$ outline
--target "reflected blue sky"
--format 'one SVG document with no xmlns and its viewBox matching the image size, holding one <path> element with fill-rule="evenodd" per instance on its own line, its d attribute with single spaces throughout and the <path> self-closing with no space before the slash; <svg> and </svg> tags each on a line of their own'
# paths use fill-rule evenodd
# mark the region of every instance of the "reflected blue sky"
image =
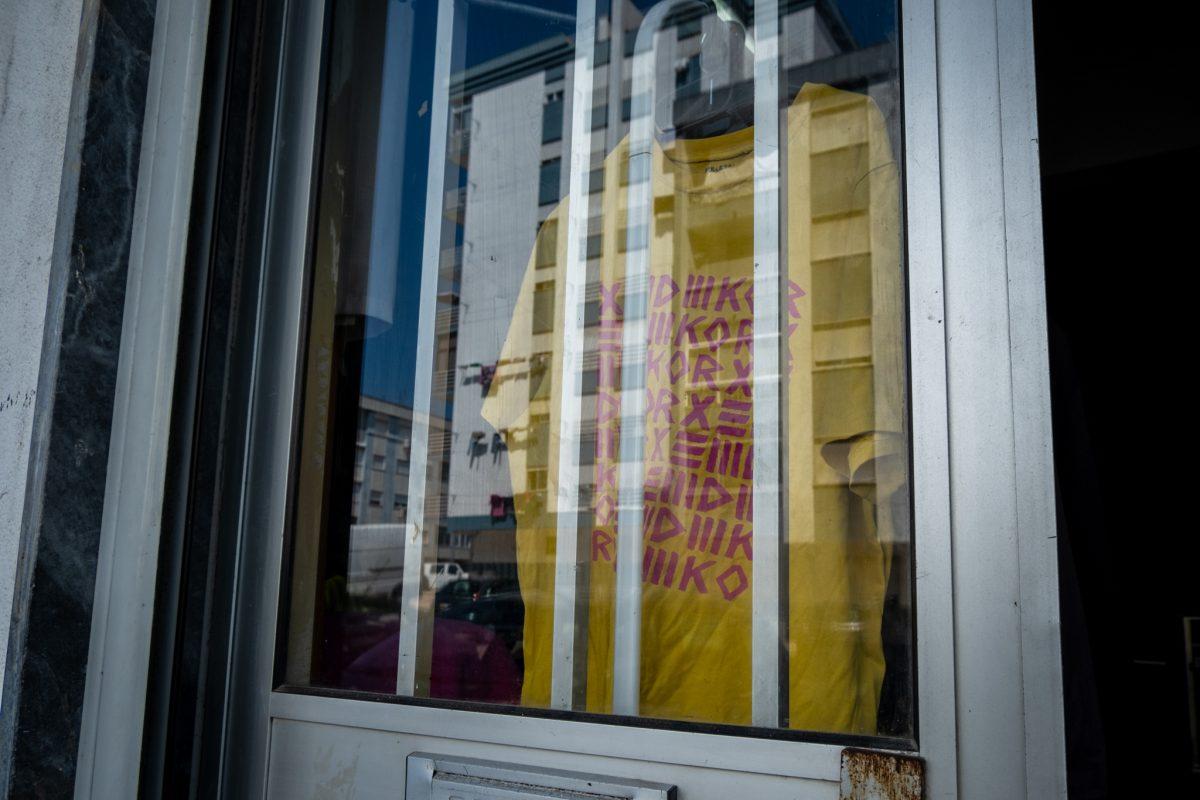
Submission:
<svg viewBox="0 0 1200 800">
<path fill-rule="evenodd" d="M 418 0 L 415 4 L 414 31 L 410 71 L 412 88 L 405 117 L 408 128 L 405 145 L 400 227 L 401 231 L 392 327 L 365 342 L 361 393 L 411 408 L 413 392 L 413 368 L 417 337 L 418 309 L 430 126 L 431 89 L 436 25 L 437 0 Z M 575 2 L 568 0 L 471 0 L 466 3 L 464 65 L 466 69 L 546 39 L 574 35 Z M 893 39 L 896 27 L 895 4 L 869 0 L 827 4 L 839 11 L 859 48 Z M 654 5 L 657 0 L 636 0 L 635 5 L 644 10 Z M 601 14 L 608 4 L 600 0 Z M 448 186 L 458 182 L 448 178 Z"/>
</svg>

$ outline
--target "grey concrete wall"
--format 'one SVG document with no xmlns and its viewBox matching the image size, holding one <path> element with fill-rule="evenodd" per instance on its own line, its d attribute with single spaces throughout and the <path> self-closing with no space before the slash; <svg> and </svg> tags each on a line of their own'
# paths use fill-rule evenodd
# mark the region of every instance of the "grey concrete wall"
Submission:
<svg viewBox="0 0 1200 800">
<path fill-rule="evenodd" d="M 495 364 L 508 334 L 511 315 L 532 252 L 538 221 L 538 175 L 542 155 L 541 126 L 544 74 L 540 72 L 475 95 L 472 102 L 471 162 L 467 189 L 456 367 L 451 378 L 456 382 L 450 465 L 448 514 L 452 517 L 476 517 L 488 515 L 490 495 L 512 495 L 507 456 L 496 458 L 490 451 L 473 459 L 467 453 L 473 432 L 484 433 L 483 443 L 490 447 L 493 431 L 481 416 L 484 397 L 479 384 L 463 385 L 463 379 L 480 373 L 469 364 Z M 569 151 L 564 150 L 564 162 L 569 160 Z"/>
<path fill-rule="evenodd" d="M 0 3 L 0 686 L 4 676 L 17 560 L 29 462 L 29 449 L 42 348 L 50 269 L 63 168 L 68 118 L 79 39 L 82 0 L 5 0 Z"/>
<path fill-rule="evenodd" d="M 42 131 L 33 122 L 5 136 L 15 149 L 11 158 L 24 169 L 36 160 L 31 156 L 57 135 L 56 158 L 28 180 L 27 196 L 13 195 L 6 207 L 20 209 L 41 191 L 58 191 L 57 202 L 45 201 L 45 210 L 29 211 L 37 243 L 16 245 L 15 272 L 32 263 L 40 267 L 41 300 L 15 298 L 14 302 L 45 309 L 40 332 L 6 331 L 0 335 L 0 348 L 14 339 L 37 354 L 37 378 L 23 495 L 0 719 L 0 793 L 15 797 L 66 797 L 73 791 L 89 642 L 134 208 L 156 0 L 84 0 L 78 5 L 79 23 L 57 21 L 31 0 L 18 8 L 7 1 L 14 23 L 0 29 L 18 32 L 13 41 L 21 48 L 38 35 L 73 27 L 78 47 L 48 60 L 69 75 L 69 104 L 64 131 Z M 7 83 L 27 90 L 33 108 L 64 95 L 24 79 Z M 53 241 L 46 276 L 45 241 Z"/>
</svg>

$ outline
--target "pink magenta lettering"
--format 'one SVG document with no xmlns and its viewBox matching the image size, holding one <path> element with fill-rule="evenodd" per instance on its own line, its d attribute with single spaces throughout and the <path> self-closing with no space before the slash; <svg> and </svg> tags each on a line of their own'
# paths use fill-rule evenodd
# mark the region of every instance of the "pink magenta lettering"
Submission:
<svg viewBox="0 0 1200 800">
<path fill-rule="evenodd" d="M 599 458 L 614 458 L 616 450 L 616 432 L 610 427 L 600 428 L 596 431 L 596 456 Z"/>
<path fill-rule="evenodd" d="M 670 382 L 674 384 L 678 383 L 680 378 L 684 376 L 688 370 L 687 355 L 682 350 L 677 350 L 672 353 L 670 361 L 669 374 Z"/>
<path fill-rule="evenodd" d="M 610 525 L 615 521 L 616 515 L 616 508 L 614 498 L 607 494 L 603 494 L 595 503 L 595 510 L 596 522 L 601 525 Z"/>
<path fill-rule="evenodd" d="M 741 549 L 747 559 L 752 560 L 752 530 L 749 526 L 735 525 L 725 554 L 727 558 L 735 558 L 738 549 Z"/>
<path fill-rule="evenodd" d="M 736 343 L 732 353 L 736 355 L 740 353 L 743 347 L 751 354 L 753 351 L 753 323 L 752 319 L 741 319 L 738 324 L 738 333 L 735 341 Z"/>
<path fill-rule="evenodd" d="M 730 382 L 725 391 L 731 395 L 739 391 L 747 397 L 752 397 L 751 384 L 751 380 L 753 369 L 751 360 L 747 359 L 744 364 L 740 359 L 733 359 L 733 366 L 736 377 Z"/>
<path fill-rule="evenodd" d="M 600 298 L 599 313 L 602 317 L 607 314 L 618 318 L 623 317 L 623 309 L 617 300 L 621 287 L 621 283 L 616 283 L 607 288 L 601 282 L 599 286 Z"/>
<path fill-rule="evenodd" d="M 717 432 L 722 435 L 737 437 L 745 437 L 750 420 L 750 414 L 731 407 L 731 403 L 724 403 L 718 416 L 718 420 L 726 424 L 717 426 Z"/>
<path fill-rule="evenodd" d="M 685 313 L 673 338 L 673 344 L 676 346 L 682 345 L 683 337 L 686 335 L 688 342 L 693 345 L 697 344 L 700 339 L 700 335 L 695 328 L 708 318 L 702 315 L 697 315 L 693 316 Z"/>
<path fill-rule="evenodd" d="M 689 275 L 687 279 L 687 287 L 685 291 L 683 306 L 687 308 L 707 308 L 716 280 L 712 277 Z"/>
<path fill-rule="evenodd" d="M 668 559 L 666 572 L 660 584 L 669 588 L 673 583 L 675 573 L 679 559 L 679 554 L 675 552 L 671 552 Z"/>
<path fill-rule="evenodd" d="M 733 564 L 716 577 L 716 581 L 726 600 L 732 600 L 744 592 L 748 586 L 749 582 L 745 572 L 741 565 Z"/>
<path fill-rule="evenodd" d="M 708 450 L 706 469 L 711 473 L 737 478 L 741 469 L 743 452 L 750 450 L 742 441 L 714 438 Z"/>
<path fill-rule="evenodd" d="M 671 444 L 671 452 L 670 463 L 674 465 L 694 469 L 699 468 L 705 448 L 704 443 L 707 437 L 703 434 L 696 434 L 685 431 Z M 696 478 L 693 473 L 692 478 Z"/>
<path fill-rule="evenodd" d="M 701 547 L 700 542 L 707 542 L 712 526 L 712 519 L 697 515 L 692 517 L 687 543 L 688 549 L 696 550 Z"/>
<path fill-rule="evenodd" d="M 703 573 L 716 563 L 712 560 L 697 564 L 695 556 L 689 555 L 684 564 L 680 583 L 678 587 L 680 591 L 685 591 L 690 584 L 694 584 L 698 593 L 704 594 L 708 592 Z"/>
<path fill-rule="evenodd" d="M 684 504 L 686 508 L 690 509 L 694 508 L 696 493 L 696 487 L 698 479 L 698 475 L 694 470 L 689 473 L 687 488 L 684 497 Z"/>
<path fill-rule="evenodd" d="M 732 496 L 717 479 L 710 477 L 705 477 L 697 509 L 701 511 L 710 511 L 732 501 Z"/>
<path fill-rule="evenodd" d="M 623 334 L 622 323 L 616 320 L 601 318 L 599 322 L 598 344 L 597 349 L 603 352 L 615 353 L 621 351 Z"/>
<path fill-rule="evenodd" d="M 713 376 L 720 371 L 720 364 L 716 359 L 709 355 L 701 353 L 697 357 L 692 373 L 691 384 L 695 386 L 699 386 L 702 380 L 707 387 L 714 390 L 717 388 Z"/>
<path fill-rule="evenodd" d="M 717 317 L 704 331 L 704 337 L 710 346 L 710 351 L 717 351 L 721 345 L 728 341 L 731 335 L 731 330 L 728 322 L 725 318 Z"/>
<path fill-rule="evenodd" d="M 613 543 L 613 536 L 605 531 L 594 529 L 592 536 L 592 560 L 597 561 L 601 560 L 611 562 L 613 558 L 609 548 Z"/>
<path fill-rule="evenodd" d="M 669 430 L 664 427 L 657 427 L 652 429 L 654 439 L 652 452 L 648 460 L 653 461 L 659 461 L 663 460 L 662 445 Z"/>
<path fill-rule="evenodd" d="M 659 585 L 666 559 L 667 551 L 663 549 L 659 549 L 655 557 L 650 578 L 650 582 Z"/>
<path fill-rule="evenodd" d="M 663 482 L 662 488 L 658 498 L 659 502 L 672 504 L 677 506 L 683 502 L 684 494 L 686 473 L 678 470 L 670 470 L 667 477 Z"/>
<path fill-rule="evenodd" d="M 670 343 L 671 333 L 675 325 L 675 314 L 671 312 L 656 311 L 650 313 L 648 322 L 647 335 L 648 342 L 661 345 Z"/>
<path fill-rule="evenodd" d="M 661 369 L 663 357 L 667 351 L 664 349 L 647 347 L 647 373 L 656 379 L 661 380 Z"/>
<path fill-rule="evenodd" d="M 706 399 L 697 393 L 690 393 L 688 397 L 690 405 L 692 406 L 691 410 L 686 413 L 681 423 L 685 428 L 690 426 L 693 422 L 698 423 L 699 427 L 705 430 L 709 430 L 710 428 L 707 416 L 707 409 L 715 402 L 717 395 L 710 396 Z"/>
<path fill-rule="evenodd" d="M 738 494 L 735 511 L 735 518 L 751 523 L 753 514 L 753 497 L 751 488 L 745 485 L 738 487 Z"/>
<path fill-rule="evenodd" d="M 687 548 L 699 552 L 707 552 L 713 555 L 720 555 L 720 550 L 728 525 L 725 520 L 719 520 L 703 515 L 697 515 L 693 517 L 687 540 Z"/>
<path fill-rule="evenodd" d="M 669 508 L 662 506 L 658 510 L 655 522 L 650 537 L 652 542 L 661 542 L 681 534 L 684 530 L 683 525 L 675 514 Z"/>
<path fill-rule="evenodd" d="M 654 286 L 652 303 L 655 308 L 660 307 L 667 303 L 679 293 L 679 288 L 677 283 L 673 279 L 668 276 L 662 276 L 655 281 L 656 285 Z"/>
<path fill-rule="evenodd" d="M 598 365 L 597 382 L 600 387 L 608 388 L 612 388 L 616 386 L 618 381 L 617 366 L 617 358 L 611 353 L 601 351 L 598 355 Z"/>
<path fill-rule="evenodd" d="M 595 474 L 596 474 L 596 485 L 598 489 L 602 490 L 606 488 L 617 489 L 616 472 L 616 465 L 611 463 L 605 464 L 597 463 Z"/>
<path fill-rule="evenodd" d="M 658 466 L 654 466 L 647 469 L 644 481 L 643 497 L 643 501 L 647 503 L 655 502 L 662 487 L 660 479 L 663 468 Z"/>
<path fill-rule="evenodd" d="M 675 420 L 671 408 L 679 403 L 679 398 L 668 389 L 660 388 L 655 398 L 651 389 L 647 389 L 647 400 L 646 419 L 661 421 L 662 417 L 666 417 L 666 421 L 673 424 Z"/>
<path fill-rule="evenodd" d="M 738 279 L 732 284 L 728 278 L 722 278 L 721 285 L 718 293 L 715 310 L 721 311 L 727 301 L 731 310 L 737 312 L 741 310 L 741 307 L 736 292 L 746 281 L 744 278 Z"/>
<path fill-rule="evenodd" d="M 620 413 L 620 407 L 619 400 L 614 396 L 605 391 L 598 391 L 596 395 L 596 405 L 597 423 L 602 424 L 616 419 Z"/>
<path fill-rule="evenodd" d="M 793 318 L 800 318 L 800 310 L 798 304 L 799 299 L 804 297 L 807 293 L 795 282 L 788 280 L 789 288 L 788 298 L 789 308 L 789 316 Z"/>
</svg>

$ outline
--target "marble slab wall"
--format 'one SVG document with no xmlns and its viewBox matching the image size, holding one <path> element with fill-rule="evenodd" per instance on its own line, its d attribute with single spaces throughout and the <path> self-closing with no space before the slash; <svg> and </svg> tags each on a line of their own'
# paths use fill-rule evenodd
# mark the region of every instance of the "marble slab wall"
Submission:
<svg viewBox="0 0 1200 800">
<path fill-rule="evenodd" d="M 40 2 L 0 2 L 0 570 L 0 685 L 6 656 L 29 463 L 31 437 L 45 323 L 50 267 L 54 246 L 55 226 L 46 222 L 56 218 L 79 35 L 82 0 L 44 0 Z"/>
<path fill-rule="evenodd" d="M 31 465 L 24 509 L 0 726 L 0 776 L 10 797 L 67 797 L 73 793 L 112 416 L 114 392 L 155 9 L 154 0 L 85 0 L 59 207 L 55 245 L 51 268 L 45 332 L 31 442 Z"/>
</svg>

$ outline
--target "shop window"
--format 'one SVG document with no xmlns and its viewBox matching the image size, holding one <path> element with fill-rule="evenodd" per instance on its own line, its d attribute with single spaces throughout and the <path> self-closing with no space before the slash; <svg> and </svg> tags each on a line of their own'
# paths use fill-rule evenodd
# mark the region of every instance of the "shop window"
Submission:
<svg viewBox="0 0 1200 800">
<path fill-rule="evenodd" d="M 554 323 L 555 281 L 542 281 L 536 285 L 533 297 L 532 333 L 546 333 L 553 330 Z"/>
<path fill-rule="evenodd" d="M 551 220 L 541 226 L 540 233 L 536 241 L 535 263 L 536 267 L 546 267 L 555 265 L 557 257 L 557 237 L 558 225 L 557 221 Z"/>
<path fill-rule="evenodd" d="M 561 171 L 561 159 L 556 158 L 542 162 L 540 169 L 538 181 L 538 205 L 545 205 L 557 202 L 559 198 Z"/>
<path fill-rule="evenodd" d="M 543 105 L 542 122 L 542 141 L 545 145 L 562 139 L 564 107 L 561 91 L 548 98 Z"/>
<path fill-rule="evenodd" d="M 595 131 L 603 129 L 607 125 L 608 107 L 605 105 L 594 107 L 591 112 L 591 129 Z"/>
<path fill-rule="evenodd" d="M 378 78 L 387 27 L 363 26 L 359 51 L 335 39 L 330 56 L 357 79 L 330 83 L 323 104 L 305 363 L 292 534 L 294 584 L 286 653 L 289 684 L 524 707 L 532 715 L 550 706 L 553 679 L 584 682 L 574 710 L 666 725 L 788 728 L 791 735 L 914 738 L 906 302 L 898 126 L 898 33 L 892 5 L 871 1 L 849 21 L 830 3 L 782 4 L 779 48 L 755 47 L 753 7 L 740 2 L 664 16 L 644 2 L 624 18 L 623 54 L 631 56 L 643 19 L 661 22 L 649 79 L 634 78 L 628 64 L 598 73 L 589 94 L 562 65 L 577 44 L 567 11 L 531 15 L 506 3 L 455 5 L 453 42 L 412 41 L 402 53 L 423 84 L 406 88 L 411 107 L 380 131 Z M 446 662 L 376 650 L 403 625 L 416 625 L 424 643 L 447 612 L 433 600 L 451 565 L 511 600 L 489 629 L 464 610 L 453 628 L 494 644 L 486 670 L 469 677 L 424 674 L 405 687 L 396 676 Z M 421 560 L 421 581 L 381 600 L 357 583 L 346 598 L 326 591 L 367 555 L 366 530 L 349 531 L 346 494 L 384 542 L 412 504 L 420 535 L 405 557 Z M 586 630 L 556 617 L 556 574 L 579 573 Z M 395 192 L 399 245 L 380 259 L 375 197 Z M 377 434 L 396 445 L 373 456 L 366 484 L 327 470 L 353 456 L 361 466 Z M 653 126 L 629 125 L 608 136 L 611 81 L 621 81 L 621 120 L 653 111 Z M 398 185 L 385 185 L 381 145 L 404 133 Z M 754 65 L 777 50 L 780 94 L 765 99 Z M 589 119 L 567 153 L 565 97 Z M 554 660 L 554 634 L 575 633 L 572 671 Z M 331 8 L 333 29 L 375 4 L 338 3 Z M 580 537 L 579 561 L 559 564 L 561 534 Z M 617 595 L 637 599 L 638 638 L 615 603 Z M 754 673 L 765 647 L 779 671 L 769 682 Z M 778 592 L 755 595 L 755 574 L 777 578 Z M 617 563 L 619 537 L 632 537 L 634 558 Z M 438 306 L 419 308 L 422 285 L 436 289 Z M 593 55 L 596 66 L 609 59 L 605 27 Z M 765 692 L 778 703 L 772 716 L 755 718 Z M 450 81 L 429 89 L 438 57 Z M 778 116 L 778 128 L 756 128 L 765 108 Z M 426 203 L 443 204 L 441 222 L 425 219 Z M 488 15 L 508 23 L 465 30 Z M 786 158 L 756 158 L 777 144 Z M 590 196 L 569 195 L 581 176 Z"/>
</svg>

